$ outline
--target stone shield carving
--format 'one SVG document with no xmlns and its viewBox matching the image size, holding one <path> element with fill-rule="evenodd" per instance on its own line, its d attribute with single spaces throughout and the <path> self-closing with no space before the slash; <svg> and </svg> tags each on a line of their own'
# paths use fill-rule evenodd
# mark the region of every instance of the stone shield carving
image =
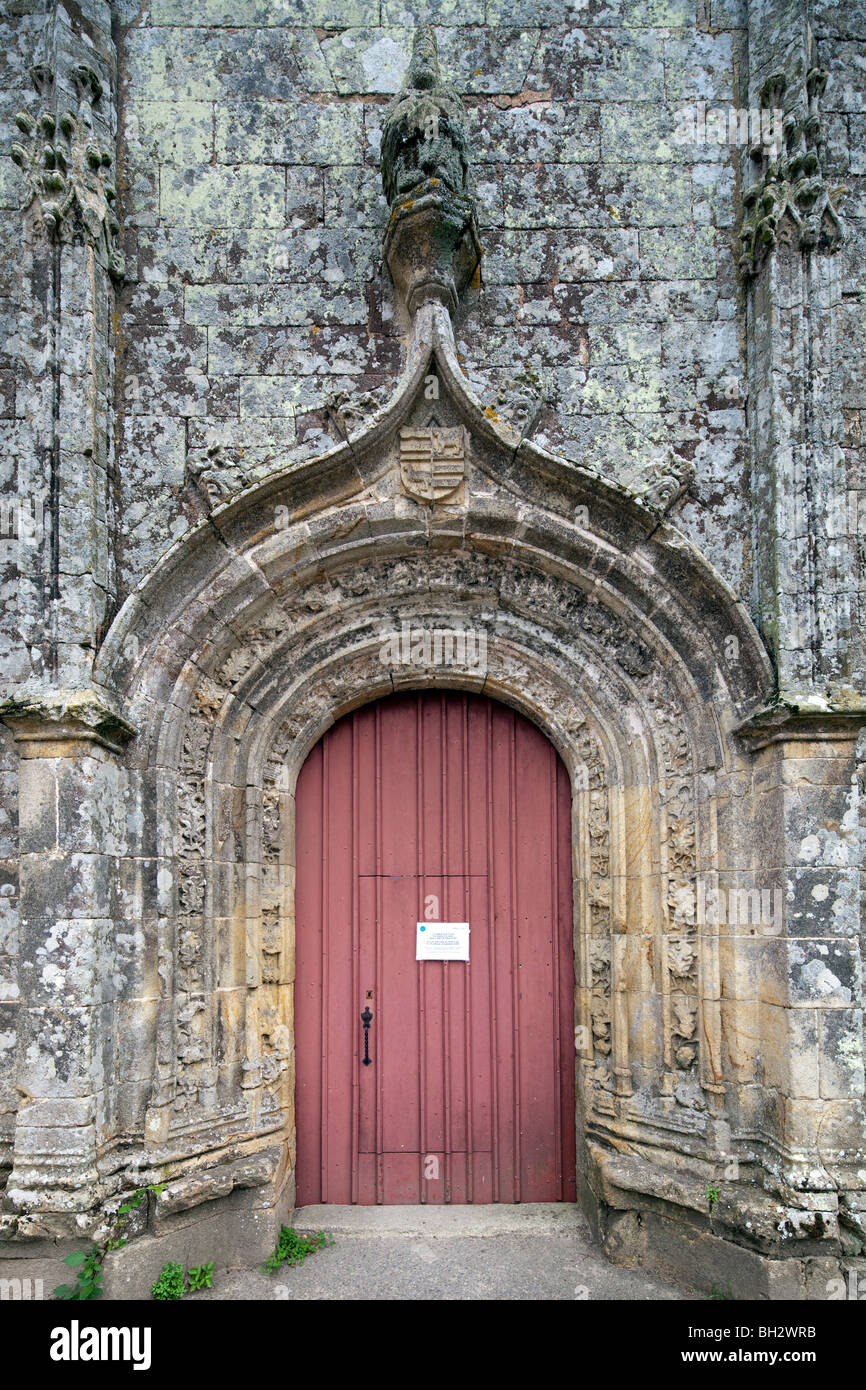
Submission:
<svg viewBox="0 0 866 1390">
<path fill-rule="evenodd" d="M 455 494 L 464 481 L 465 467 L 465 448 L 463 427 L 403 427 L 400 431 L 400 472 L 403 493 L 419 501 L 426 503 L 444 500 Z"/>
</svg>

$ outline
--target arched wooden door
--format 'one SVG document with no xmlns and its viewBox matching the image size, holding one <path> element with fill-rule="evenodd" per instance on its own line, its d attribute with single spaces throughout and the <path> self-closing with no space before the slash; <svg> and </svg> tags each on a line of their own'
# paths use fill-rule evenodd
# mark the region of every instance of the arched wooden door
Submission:
<svg viewBox="0 0 866 1390">
<path fill-rule="evenodd" d="M 570 791 L 567 774 L 554 748 L 534 726 L 509 709 L 483 697 L 448 691 L 401 694 L 360 709 L 336 723 L 312 752 L 298 779 L 296 919 L 297 1203 L 464 1203 L 575 1200 L 573 964 Z M 418 960 L 438 922 L 469 924 L 469 960 Z M 367 1065 L 362 1012 L 370 1012 Z"/>
</svg>

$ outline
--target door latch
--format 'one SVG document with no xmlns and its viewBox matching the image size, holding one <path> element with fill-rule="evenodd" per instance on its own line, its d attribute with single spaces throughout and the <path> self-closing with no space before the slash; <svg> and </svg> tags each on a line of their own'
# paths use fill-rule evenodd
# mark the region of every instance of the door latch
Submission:
<svg viewBox="0 0 866 1390">
<path fill-rule="evenodd" d="M 364 1031 L 364 1050 L 363 1065 L 367 1066 L 370 1065 L 372 1060 L 369 1055 L 369 1031 L 373 1016 L 368 1004 L 361 1015 L 361 1019 Z"/>
</svg>

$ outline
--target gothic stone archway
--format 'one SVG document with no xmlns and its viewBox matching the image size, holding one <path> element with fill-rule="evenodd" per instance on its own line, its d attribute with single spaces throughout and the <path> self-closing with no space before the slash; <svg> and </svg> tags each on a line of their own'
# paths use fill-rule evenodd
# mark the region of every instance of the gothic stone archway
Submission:
<svg viewBox="0 0 866 1390">
<path fill-rule="evenodd" d="M 488 418 L 468 393 L 453 354 L 447 315 L 430 305 L 420 312 L 406 372 L 390 405 L 343 447 L 276 477 L 215 512 L 127 603 L 102 652 L 100 679 L 138 733 L 126 753 L 130 792 L 139 808 L 126 862 L 136 866 L 149 962 L 128 1027 L 154 1066 L 137 1090 L 143 1108 L 140 1164 L 174 1178 L 162 1200 L 165 1213 L 238 1188 L 267 1211 L 291 1202 L 294 1159 L 292 994 L 293 966 L 293 792 L 298 770 L 323 731 L 345 711 L 405 685 L 480 689 L 523 712 L 548 734 L 566 762 L 574 793 L 577 1014 L 583 1044 L 579 1064 L 579 1174 L 585 1195 L 598 1188 L 610 1141 L 697 1164 L 716 1155 L 741 1102 L 740 1078 L 725 1057 L 719 930 L 682 920 L 676 910 L 698 878 L 717 873 L 726 799 L 745 761 L 733 729 L 758 703 L 768 683 L 767 659 L 742 609 L 702 560 L 641 501 L 520 440 Z M 403 625 L 481 630 L 488 641 L 485 667 L 382 666 L 382 635 Z M 461 432 L 465 449 L 458 485 L 441 502 L 407 493 L 401 430 Z M 423 385 L 432 374 L 442 386 L 433 426 Z"/>
<path fill-rule="evenodd" d="M 753 1038 L 764 1007 L 742 982 L 759 964 L 749 945 L 682 910 L 703 885 L 755 883 L 750 754 L 735 733 L 770 688 L 769 664 L 748 617 L 720 579 L 646 502 L 510 434 L 466 391 L 444 310 L 430 304 L 419 311 L 405 375 L 388 407 L 331 454 L 285 471 L 213 512 L 128 601 L 102 649 L 97 674 L 106 698 L 137 733 L 120 759 L 125 828 L 116 832 L 121 915 L 136 919 L 136 950 L 113 1021 L 115 1055 L 136 1059 L 123 1099 L 100 1115 L 102 1168 L 89 1182 L 91 1203 L 147 1174 L 170 1180 L 156 1207 L 157 1231 L 203 1201 L 256 1258 L 293 1201 L 294 785 L 309 750 L 339 715 L 394 690 L 442 685 L 483 692 L 523 712 L 547 734 L 562 757 L 572 782 L 578 1027 L 578 1185 L 588 1209 L 601 1213 L 612 1248 L 630 1235 L 616 1211 L 700 1209 L 708 1176 L 731 1148 L 797 1176 L 809 1158 L 763 1108 Z M 484 631 L 485 665 L 382 664 L 383 637 L 403 626 Z M 437 500 L 407 465 L 405 440 L 437 448 L 437 430 L 450 446 L 447 495 Z M 779 1223 L 771 1199 L 746 1181 L 732 1200 L 730 1228 Z M 38 1169 L 22 1161 L 14 1189 L 26 1204 Z M 93 715 L 94 735 L 110 746 L 119 719 Z M 432 375 L 440 386 L 434 422 L 423 385 Z"/>
<path fill-rule="evenodd" d="M 155 846 L 163 886 L 157 906 L 158 951 L 173 987 L 160 993 L 155 1081 L 147 1117 L 147 1138 L 163 1161 L 182 1157 L 192 1142 L 206 1150 L 238 1133 L 290 1138 L 293 1127 L 292 981 L 293 977 L 294 783 L 310 747 L 341 712 L 404 685 L 478 688 L 523 710 L 549 734 L 564 757 L 574 788 L 579 1023 L 586 1029 L 580 1073 L 584 1113 L 604 1130 L 621 1116 L 659 1142 L 673 1130 L 714 1144 L 712 1124 L 724 1094 L 719 999 L 701 988 L 718 974 L 716 939 L 673 921 L 675 906 L 699 871 L 711 871 L 715 812 L 712 767 L 719 764 L 719 733 L 690 677 L 667 652 L 666 664 L 655 662 L 644 622 L 635 631 L 567 574 L 546 576 L 535 562 L 452 545 L 416 551 L 399 533 L 390 537 L 391 556 L 360 562 L 356 547 L 381 549 L 381 539 L 356 541 L 348 565 L 316 567 L 300 581 L 305 618 L 297 625 L 272 603 L 242 638 L 236 617 L 225 630 L 226 648 L 203 669 L 190 658 L 181 666 L 151 753 L 157 797 L 167 812 Z M 384 669 L 379 659 L 383 631 L 405 622 L 414 627 L 489 629 L 485 671 Z M 343 516 L 333 516 L 341 551 Z"/>
</svg>

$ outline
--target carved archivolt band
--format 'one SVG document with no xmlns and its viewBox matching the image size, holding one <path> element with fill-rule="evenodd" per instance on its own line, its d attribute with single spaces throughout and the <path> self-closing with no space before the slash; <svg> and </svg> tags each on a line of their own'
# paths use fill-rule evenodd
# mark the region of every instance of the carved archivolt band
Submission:
<svg viewBox="0 0 866 1390">
<path fill-rule="evenodd" d="M 645 1076 L 662 1109 L 677 1085 L 708 1076 L 700 1055 L 700 940 L 672 918 L 683 889 L 694 888 L 700 831 L 696 814 L 694 736 L 682 697 L 689 680 L 640 631 L 564 575 L 466 550 L 435 556 L 402 553 L 382 560 L 372 546 L 370 558 L 287 590 L 283 605 L 245 629 L 233 622 L 220 644 L 184 663 L 171 696 L 172 719 L 159 742 L 166 810 L 157 847 L 158 860 L 169 867 L 160 938 L 162 994 L 153 1105 L 171 1111 L 163 1136 L 214 1122 L 248 1135 L 282 1126 L 289 1111 L 293 1084 L 291 1010 L 293 963 L 293 790 L 298 771 L 312 744 L 341 712 L 402 685 L 465 685 L 517 705 L 551 735 L 567 762 L 574 789 L 578 993 L 576 1019 L 587 1109 L 609 1118 Z M 388 669 L 381 664 L 381 632 L 396 613 L 411 624 L 442 627 L 472 624 L 488 629 L 485 671 Z M 663 1014 L 662 1053 L 649 1053 L 630 1038 L 636 991 L 655 991 Z M 237 993 L 221 989 L 220 943 L 235 936 L 238 919 L 245 923 L 244 1004 L 238 1017 Z M 630 862 L 625 839 L 644 841 L 639 862 Z M 641 981 L 640 951 L 649 949 L 651 979 Z M 706 748 L 717 736 L 705 728 L 699 742 Z"/>
</svg>

